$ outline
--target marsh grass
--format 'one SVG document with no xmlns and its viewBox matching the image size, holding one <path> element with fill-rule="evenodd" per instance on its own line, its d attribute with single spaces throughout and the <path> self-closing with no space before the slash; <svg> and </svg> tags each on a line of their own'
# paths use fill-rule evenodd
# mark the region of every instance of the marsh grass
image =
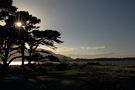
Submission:
<svg viewBox="0 0 135 90">
<path fill-rule="evenodd" d="M 81 65 L 75 65 L 63 64 L 59 66 L 57 65 L 49 64 L 51 65 L 43 65 L 37 68 L 29 68 L 29 69 L 24 71 L 20 66 L 10 66 L 10 67 L 7 72 L 1 71 L 0 72 L 0 90 L 45 90 L 135 90 L 135 85 L 134 87 L 135 79 L 135 65 L 98 65 L 100 64 L 94 65 L 89 64 Z M 37 66 L 32 66 L 35 67 Z M 62 69 L 59 68 L 61 67 Z"/>
</svg>

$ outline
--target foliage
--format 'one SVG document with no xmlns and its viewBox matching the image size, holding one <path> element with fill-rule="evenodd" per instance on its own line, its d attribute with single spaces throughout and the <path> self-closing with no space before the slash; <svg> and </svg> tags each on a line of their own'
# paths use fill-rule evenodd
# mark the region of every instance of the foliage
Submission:
<svg viewBox="0 0 135 90">
<path fill-rule="evenodd" d="M 11 0 L 0 0 L 0 22 L 2 22 L 5 24 L 1 24 L 0 27 L 0 49 L 1 59 L 4 65 L 7 66 L 11 63 L 14 59 L 22 57 L 22 66 L 24 66 L 25 52 L 26 51 L 30 52 L 29 53 L 29 57 L 28 60 L 30 65 L 33 58 L 36 54 L 35 52 L 39 45 L 44 45 L 48 46 L 52 48 L 56 48 L 54 44 L 57 43 L 62 43 L 64 42 L 60 40 L 60 32 L 59 32 L 55 30 L 39 30 L 39 26 L 38 25 L 41 21 L 41 20 L 34 16 L 28 13 L 30 12 L 26 11 L 17 11 L 17 7 L 12 5 L 13 3 L 13 1 Z M 15 53 L 19 53 L 22 55 L 17 57 L 11 58 Z M 17 26 L 16 22 L 20 22 L 22 24 L 19 26 Z M 26 47 L 26 43 L 29 47 L 30 48 Z M 9 59 L 10 58 L 12 59 Z"/>
</svg>

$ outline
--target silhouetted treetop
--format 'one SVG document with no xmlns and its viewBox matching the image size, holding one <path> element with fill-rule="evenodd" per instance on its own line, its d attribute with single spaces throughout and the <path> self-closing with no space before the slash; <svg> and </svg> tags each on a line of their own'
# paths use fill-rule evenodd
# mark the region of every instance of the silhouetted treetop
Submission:
<svg viewBox="0 0 135 90">
<path fill-rule="evenodd" d="M 7 26 L 15 26 L 16 21 L 17 22 L 21 22 L 23 27 L 24 26 L 25 26 L 25 30 L 29 31 L 35 28 L 39 28 L 39 27 L 35 25 L 41 22 L 41 20 L 36 17 L 31 15 L 26 11 L 17 11 L 14 15 L 10 15 L 8 19 L 6 20 L 5 21 Z"/>
<path fill-rule="evenodd" d="M 0 8 L 3 7 L 8 8 L 12 6 L 13 1 L 11 0 L 0 0 Z"/>
<path fill-rule="evenodd" d="M 60 32 L 59 32 L 55 30 L 43 30 L 41 31 L 37 30 L 33 30 L 33 32 L 32 32 L 34 36 L 34 37 L 41 38 L 42 37 L 48 39 L 53 39 L 57 37 L 58 38 L 60 38 L 60 34 L 61 36 Z"/>
<path fill-rule="evenodd" d="M 16 7 L 12 5 L 13 3 L 13 1 L 11 0 L 0 0 L 0 20 L 1 20 L 5 19 L 4 20 L 8 18 L 6 17 L 14 13 L 17 9 Z"/>
</svg>

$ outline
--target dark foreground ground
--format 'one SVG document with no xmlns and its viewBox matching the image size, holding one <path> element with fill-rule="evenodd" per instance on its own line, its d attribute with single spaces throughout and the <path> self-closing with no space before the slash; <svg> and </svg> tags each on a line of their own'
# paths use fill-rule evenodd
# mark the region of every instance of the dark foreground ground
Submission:
<svg viewBox="0 0 135 90">
<path fill-rule="evenodd" d="M 7 71 L 3 70 L 0 70 L 0 90 L 135 90 L 135 65 L 101 65 L 91 64 L 79 65 L 75 64 L 71 65 L 65 64 L 57 65 L 50 64 L 46 65 L 38 66 L 34 66 L 31 68 L 27 68 L 27 70 L 22 70 L 21 67 L 17 66 L 10 66 L 10 67 Z"/>
</svg>

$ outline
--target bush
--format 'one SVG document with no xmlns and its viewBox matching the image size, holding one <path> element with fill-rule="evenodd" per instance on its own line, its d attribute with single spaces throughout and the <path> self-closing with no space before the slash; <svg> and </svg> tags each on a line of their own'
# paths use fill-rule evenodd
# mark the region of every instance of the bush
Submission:
<svg viewBox="0 0 135 90">
<path fill-rule="evenodd" d="M 68 64 L 64 63 L 62 63 L 55 66 L 56 71 L 57 70 L 68 70 L 69 69 Z"/>
</svg>

